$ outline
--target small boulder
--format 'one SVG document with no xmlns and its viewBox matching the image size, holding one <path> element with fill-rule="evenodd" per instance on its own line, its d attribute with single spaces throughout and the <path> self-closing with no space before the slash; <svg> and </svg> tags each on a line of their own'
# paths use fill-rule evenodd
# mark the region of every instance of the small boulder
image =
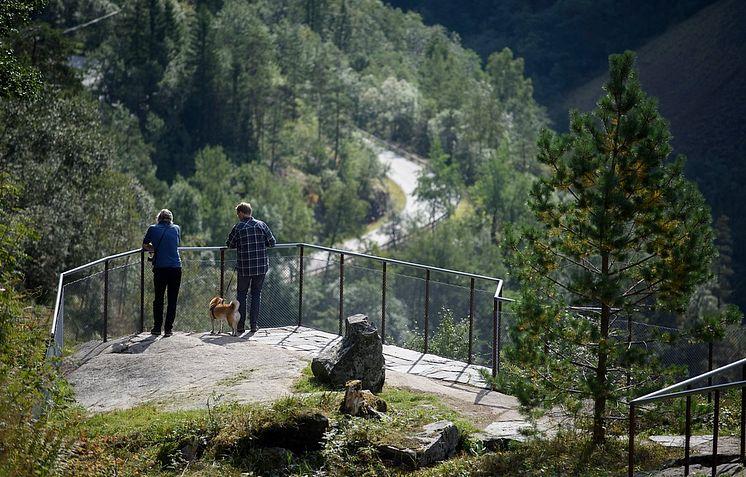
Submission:
<svg viewBox="0 0 746 477">
<path fill-rule="evenodd" d="M 379 446 L 379 451 L 384 459 L 392 461 L 396 464 L 408 469 L 429 466 L 453 457 L 458 447 L 458 428 L 450 421 L 443 420 L 424 426 L 423 432 L 412 437 L 421 444 L 415 448 L 403 448 L 387 445 Z"/>
<path fill-rule="evenodd" d="M 532 431 L 532 428 L 524 422 L 520 421 L 506 421 L 502 422 L 494 422 L 488 426 L 483 432 L 474 433 L 471 437 L 472 440 L 481 442 L 484 447 L 491 451 L 495 451 L 504 450 L 514 443 L 521 443 L 526 441 L 526 432 Z"/>
<path fill-rule="evenodd" d="M 114 353 L 123 353 L 127 352 L 129 348 L 129 344 L 127 343 L 120 342 L 116 342 L 112 344 L 111 352 Z"/>
<path fill-rule="evenodd" d="M 367 389 L 373 392 L 379 392 L 383 387 L 385 376 L 385 360 L 383 354 L 382 341 L 375 325 L 371 323 L 366 315 L 357 314 L 347 317 L 345 336 L 333 346 L 321 352 L 313 359 L 311 368 L 315 377 L 321 381 L 337 387 L 342 387 L 350 380 L 359 379 L 362 384 L 362 389 Z"/>
</svg>

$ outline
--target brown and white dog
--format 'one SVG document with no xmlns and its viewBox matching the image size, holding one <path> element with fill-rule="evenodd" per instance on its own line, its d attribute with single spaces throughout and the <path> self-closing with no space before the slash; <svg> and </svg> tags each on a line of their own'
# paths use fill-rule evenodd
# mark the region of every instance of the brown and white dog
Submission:
<svg viewBox="0 0 746 477">
<path fill-rule="evenodd" d="M 235 300 L 229 303 L 225 303 L 224 298 L 215 296 L 210 302 L 210 313 L 212 328 L 211 334 L 215 334 L 215 325 L 216 321 L 220 321 L 220 329 L 219 333 L 223 333 L 223 322 L 226 321 L 233 330 L 233 336 L 237 336 L 238 322 L 240 317 L 238 309 L 239 307 L 239 302 Z"/>
</svg>

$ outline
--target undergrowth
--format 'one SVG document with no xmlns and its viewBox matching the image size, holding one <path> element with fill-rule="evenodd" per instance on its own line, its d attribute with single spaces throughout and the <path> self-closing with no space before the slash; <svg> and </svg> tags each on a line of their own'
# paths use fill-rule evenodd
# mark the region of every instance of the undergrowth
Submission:
<svg viewBox="0 0 746 477">
<path fill-rule="evenodd" d="M 389 406 L 384 420 L 354 418 L 338 413 L 344 391 L 323 386 L 306 368 L 295 386 L 295 394 L 268 404 L 221 403 L 219 397 L 213 396 L 203 409 L 165 412 L 152 405 L 88 416 L 74 407 L 64 405 L 64 397 L 41 420 L 28 418 L 31 425 L 21 427 L 22 421 L 10 421 L 10 412 L 4 414 L 4 423 L 17 422 L 15 441 L 20 444 L 13 450 L 3 443 L 4 475 L 113 476 L 199 477 L 204 476 L 397 476 L 434 477 L 512 475 L 566 475 L 599 476 L 625 474 L 627 461 L 626 440 L 611 438 L 602 448 L 591 445 L 587 433 L 566 430 L 551 439 L 529 436 L 525 443 L 513 443 L 497 451 L 488 451 L 480 441 L 473 438 L 476 427 L 432 394 L 387 387 L 379 395 Z M 411 435 L 421 430 L 423 425 L 442 419 L 450 420 L 458 426 L 460 439 L 457 453 L 452 459 L 429 468 L 414 470 L 399 468 L 382 459 L 378 449 L 383 444 L 401 447 L 413 444 Z M 293 452 L 259 442 L 269 428 L 292 428 L 295 422 L 319 417 L 330 422 L 327 431 L 319 436 L 317 447 Z M 681 456 L 679 452 L 640 442 L 636 450 L 637 470 L 659 469 L 668 461 Z M 675 430 L 681 410 L 674 405 L 641 415 L 640 422 L 650 430 Z M 723 397 L 721 414 L 727 433 L 737 428 L 736 395 L 732 393 Z M 696 426 L 706 431 L 712 404 L 701 398 L 695 402 Z M 34 449 L 20 443 L 21 438 L 41 447 Z"/>
<path fill-rule="evenodd" d="M 76 429 L 78 437 L 65 453 L 59 475 L 205 476 L 395 476 L 435 477 L 511 475 L 572 475 L 595 476 L 623 474 L 626 470 L 626 441 L 612 439 L 602 447 L 593 447 L 583 432 L 565 431 L 550 440 L 531 437 L 524 443 L 513 443 L 500 451 L 488 451 L 481 442 L 472 438 L 477 429 L 434 395 L 387 387 L 379 395 L 389 406 L 384 420 L 355 418 L 339 414 L 338 409 L 343 397 L 342 390 L 328 388 L 316 381 L 306 369 L 296 385 L 298 394 L 281 399 L 271 404 L 209 404 L 202 410 L 163 412 L 150 405 L 83 418 Z M 404 446 L 413 444 L 411 436 L 424 425 L 441 419 L 452 420 L 459 429 L 460 439 L 458 452 L 454 458 L 433 467 L 415 470 L 399 468 L 383 460 L 378 450 L 380 445 Z M 329 426 L 318 448 L 292 452 L 276 447 L 265 447 L 258 439 L 268 428 L 288 425 L 303 419 L 321 415 L 328 417 Z M 675 456 L 655 445 L 638 445 L 637 458 L 640 468 L 656 469 Z"/>
</svg>

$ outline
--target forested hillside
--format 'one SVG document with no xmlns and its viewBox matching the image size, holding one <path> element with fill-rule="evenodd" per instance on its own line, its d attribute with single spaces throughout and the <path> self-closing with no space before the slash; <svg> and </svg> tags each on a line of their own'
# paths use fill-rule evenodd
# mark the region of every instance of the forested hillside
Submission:
<svg viewBox="0 0 746 477">
<path fill-rule="evenodd" d="M 40 240 L 22 245 L 30 258 L 25 276 L 27 287 L 52 287 L 58 272 L 101 256 L 138 246 L 144 228 L 158 208 L 169 207 L 182 227 L 185 245 L 221 245 L 234 217 L 233 206 L 240 200 L 251 200 L 259 217 L 269 222 L 281 242 L 306 241 L 329 244 L 360 235 L 366 225 L 390 210 L 383 168 L 356 132 L 360 129 L 432 159 L 432 180 L 420 192 L 434 202 L 442 199 L 434 191 L 442 191 L 468 205 L 455 226 L 445 227 L 419 260 L 492 274 L 503 273 L 497 246 L 505 223 L 525 218 L 525 194 L 535 169 L 535 137 L 546 120 L 523 73 L 523 61 L 506 49 L 491 55 L 486 66 L 442 27 L 426 27 L 418 15 L 391 9 L 378 0 L 209 1 L 143 0 L 119 3 L 78 0 L 50 2 L 28 27 L 8 36 L 16 53 L 41 73 L 45 87 L 29 101 L 10 98 L 0 102 L 0 114 L 5 130 L 0 139 L 0 163 L 18 189 L 15 210 L 41 230 Z"/>
<path fill-rule="evenodd" d="M 743 143 L 746 105 L 746 61 L 742 53 L 746 47 L 746 5 L 736 0 L 722 0 L 595 2 L 549 0 L 538 2 L 483 0 L 448 1 L 388 0 L 388 4 L 421 13 L 427 24 L 441 24 L 459 33 L 465 45 L 475 50 L 484 58 L 492 51 L 507 46 L 525 59 L 526 73 L 534 85 L 537 101 L 546 107 L 555 129 L 562 131 L 567 128 L 569 110 L 591 111 L 606 79 L 606 62 L 609 54 L 630 50 L 637 51 L 642 86 L 659 100 L 661 113 L 671 124 L 675 152 L 688 156 L 686 175 L 699 185 L 709 204 L 722 232 L 719 237 L 723 265 L 716 272 L 725 282 L 724 293 L 744 309 L 746 305 L 746 255 L 738 244 L 746 241 L 746 215 L 738 209 L 746 202 L 742 185 L 746 178 L 743 164 L 746 153 Z"/>
<path fill-rule="evenodd" d="M 746 216 L 742 209 L 746 201 L 746 192 L 743 185 L 746 181 L 746 145 L 743 140 L 746 135 L 746 59 L 743 54 L 746 49 L 746 3 L 736 0 L 722 0 L 649 42 L 637 52 L 642 85 L 658 99 L 661 112 L 670 122 L 675 152 L 687 155 L 686 175 L 697 183 L 712 209 L 712 215 L 718 223 L 719 242 L 724 270 L 715 270 L 724 278 L 724 296 L 746 310 L 746 251 L 740 244 L 746 243 Z M 604 78 L 599 76 L 568 95 L 562 103 L 566 109 L 591 110 Z"/>
<path fill-rule="evenodd" d="M 169 207 L 182 231 L 182 245 L 221 245 L 235 219 L 234 204 L 247 199 L 281 242 L 306 241 L 336 246 L 385 216 L 389 235 L 403 237 L 393 249 L 373 251 L 424 264 L 506 278 L 505 294 L 515 300 L 501 309 L 490 290 L 484 295 L 496 321 L 475 319 L 473 278 L 469 308 L 444 299 L 437 321 L 428 317 L 435 300 L 466 291 L 463 275 L 431 291 L 430 269 L 424 278 L 384 272 L 357 280 L 313 279 L 302 296 L 299 311 L 332 298 L 333 326 L 343 310 L 381 309 L 389 335 L 411 333 L 404 347 L 469 360 L 473 344 L 506 360 L 492 386 L 530 406 L 559 411 L 570 419 L 554 438 L 533 434 L 527 448 L 519 443 L 497 453 L 460 435 L 461 461 L 421 471 L 433 476 L 546 472 L 546 455 L 551 455 L 557 475 L 614 474 L 627 463 L 623 425 L 630 399 L 685 371 L 673 363 L 696 366 L 706 358 L 662 362 L 671 339 L 675 357 L 689 355 L 682 343 L 707 343 L 739 353 L 726 334 L 743 316 L 730 306 L 730 258 L 743 230 L 742 214 L 733 216 L 734 241 L 725 215 L 718 217 L 714 233 L 704 199 L 682 172 L 683 162 L 673 159 L 667 116 L 639 83 L 634 54 L 612 55 L 604 94 L 594 85 L 595 112 L 574 115 L 570 134 L 552 133 L 545 110 L 534 99 L 534 83 L 526 77 L 524 59 L 501 45 L 485 58 L 462 46 L 457 34 L 374 0 L 6 0 L 0 14 L 0 475 L 58 475 L 129 474 L 188 475 L 250 472 L 269 455 L 255 452 L 259 425 L 233 417 L 257 415 L 248 407 L 209 400 L 205 417 L 187 421 L 148 405 L 137 419 L 114 415 L 133 429 L 109 439 L 106 421 L 90 420 L 70 406 L 75 401 L 54 357 L 48 356 L 50 306 L 60 272 L 113 253 L 140 248 L 144 231 L 160 208 Z M 730 154 L 744 151 L 724 139 L 743 135 L 742 102 L 723 102 L 717 93 L 743 91 L 742 59 L 732 45 L 743 45 L 739 20 L 744 9 L 735 0 L 722 0 L 706 35 L 676 37 L 709 72 L 681 81 L 694 67 L 678 60 L 659 64 L 662 91 L 676 91 L 684 119 L 708 135 L 690 133 L 676 148 L 702 147 L 729 160 L 693 163 L 692 173 L 725 211 L 739 212 L 741 167 Z M 309 473 L 398 475 L 379 452 L 381 442 L 360 420 L 340 417 L 321 450 L 296 459 L 292 452 L 276 454 L 279 469 Z M 386 171 L 368 139 L 422 155 L 423 169 L 413 193 L 432 210 L 446 211 L 443 219 L 424 228 L 398 217 Z M 585 31 L 577 20 L 612 14 L 612 2 L 590 2 L 549 0 L 527 3 L 505 1 L 501 11 L 507 18 L 549 28 L 554 14 L 559 30 Z M 106 342 L 109 299 L 108 260 L 102 277 L 104 298 L 65 293 L 68 302 L 85 301 L 79 312 L 94 319 L 104 315 L 102 336 Z M 679 405 L 642 412 L 637 424 L 666 433 L 677 432 Z M 673 20 L 707 2 L 691 0 L 669 7 L 656 0 L 653 18 Z M 632 335 L 632 323 L 677 325 L 679 333 Z M 421 419 L 440 418 L 437 407 L 405 397 Z M 293 413 L 295 397 L 275 402 L 282 414 Z M 381 425 L 416 422 L 396 411 Z M 552 44 L 537 40 L 536 51 L 556 59 Z M 363 304 L 365 287 L 377 291 L 375 308 Z M 587 60 L 580 41 L 572 53 L 576 65 Z M 424 291 L 424 317 L 420 316 L 419 298 L 405 283 Z M 278 287 L 283 303 L 295 302 L 290 288 Z M 236 367 L 231 383 L 245 380 L 248 370 Z M 711 64 L 712 48 L 728 52 Z M 634 466 L 645 471 L 662 457 Z M 335 398 L 327 390 L 320 394 L 328 406 Z M 123 291 L 118 302 L 135 302 Z"/>
<path fill-rule="evenodd" d="M 507 46 L 526 61 L 526 71 L 536 88 L 536 99 L 549 108 L 551 118 L 564 130 L 567 123 L 566 111 L 558 101 L 567 92 L 585 82 L 589 78 L 606 72 L 608 55 L 626 50 L 636 50 L 646 42 L 716 0 L 630 0 L 626 1 L 602 0 L 591 2 L 583 0 L 544 0 L 527 2 L 522 0 L 465 0 L 457 2 L 446 0 L 387 0 L 387 4 L 420 13 L 427 24 L 440 24 L 458 33 L 467 47 L 474 50 L 485 60 L 491 53 Z"/>
</svg>

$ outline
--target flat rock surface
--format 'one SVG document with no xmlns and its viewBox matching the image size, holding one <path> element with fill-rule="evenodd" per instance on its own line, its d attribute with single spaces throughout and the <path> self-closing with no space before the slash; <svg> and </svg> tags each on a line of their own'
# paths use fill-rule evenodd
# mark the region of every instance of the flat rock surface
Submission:
<svg viewBox="0 0 746 477">
<path fill-rule="evenodd" d="M 205 408 L 210 400 L 212 406 L 218 401 L 256 402 L 274 400 L 290 393 L 290 388 L 308 362 L 306 354 L 233 337 L 228 335 L 192 334 L 177 333 L 167 338 L 139 335 L 130 339 L 107 343 L 88 350 L 81 349 L 73 358 L 80 364 L 66 363 L 67 378 L 75 390 L 77 402 L 93 413 L 133 407 L 146 402 L 154 403 L 165 409 L 184 409 Z"/>
<path fill-rule="evenodd" d="M 170 337 L 154 337 L 146 333 L 103 343 L 93 342 L 83 345 L 63 362 L 63 372 L 75 390 L 77 402 L 93 413 L 127 408 L 146 403 L 153 403 L 168 410 L 204 408 L 217 403 L 234 402 L 241 403 L 271 401 L 293 393 L 293 385 L 318 351 L 330 346 L 340 338 L 334 335 L 303 327 L 263 329 L 237 337 L 204 333 L 175 333 Z M 480 429 L 489 428 L 500 434 L 529 425 L 518 412 L 519 405 L 515 398 L 487 389 L 479 373 L 480 367 L 391 346 L 384 345 L 387 369 L 385 385 L 436 394 L 446 403 L 470 419 Z"/>
</svg>

